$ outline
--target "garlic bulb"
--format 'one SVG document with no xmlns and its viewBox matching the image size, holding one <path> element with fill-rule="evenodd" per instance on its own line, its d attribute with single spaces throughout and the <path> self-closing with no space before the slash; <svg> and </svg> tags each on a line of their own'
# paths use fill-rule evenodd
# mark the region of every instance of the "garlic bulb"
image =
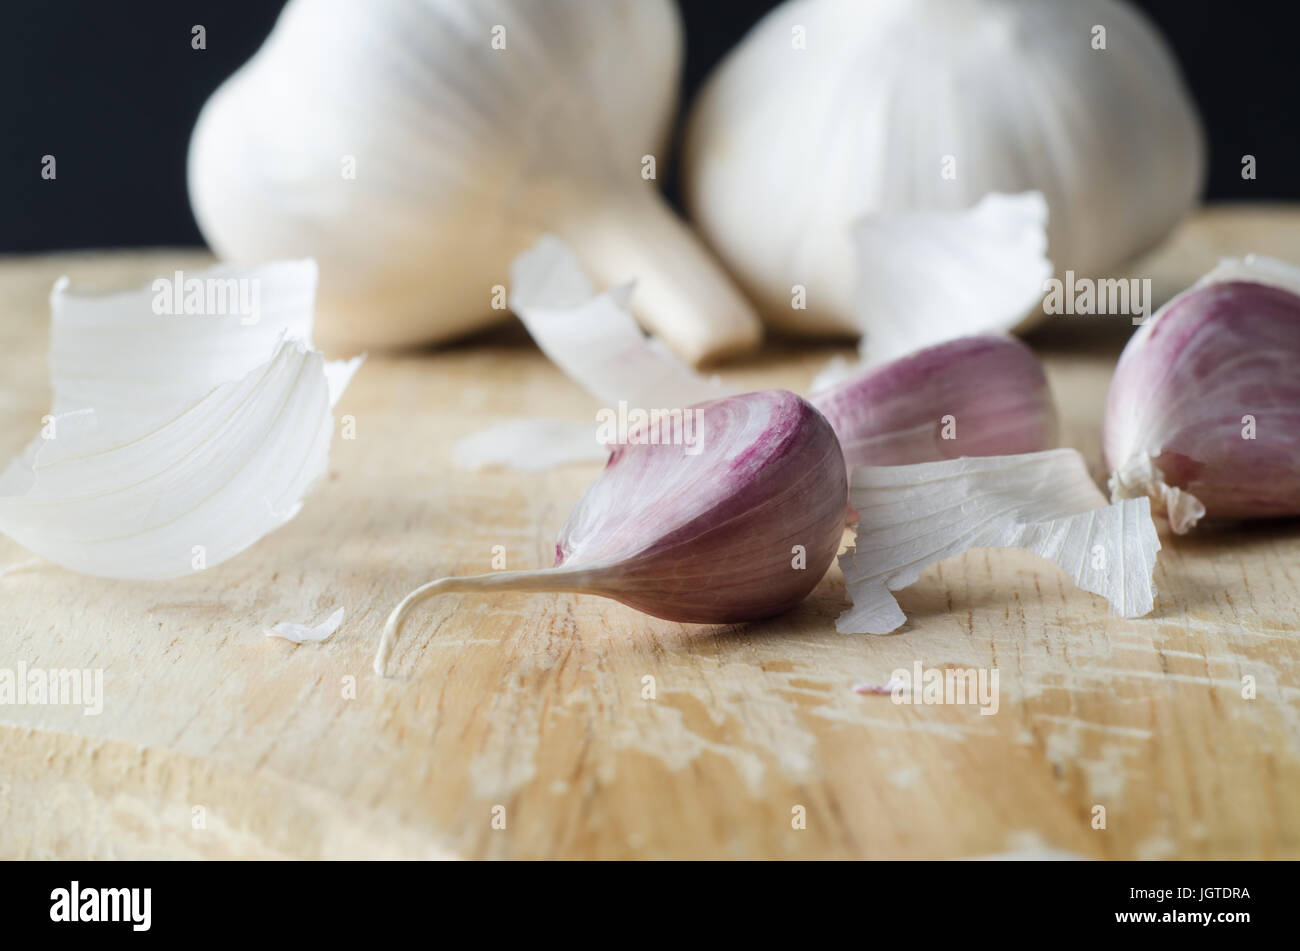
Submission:
<svg viewBox="0 0 1300 951">
<path fill-rule="evenodd" d="M 796 333 L 857 332 L 859 270 L 850 233 L 856 219 L 918 211 L 959 212 L 991 192 L 1042 191 L 1050 210 L 1048 252 L 1058 269 L 1087 274 L 1109 271 L 1160 240 L 1195 202 L 1203 180 L 1204 148 L 1198 119 L 1164 43 L 1143 16 L 1116 0 L 790 0 L 767 15 L 715 72 L 692 112 L 687 140 L 685 183 L 688 206 L 706 236 L 772 324 Z M 791 308 L 793 286 L 806 289 L 806 309 Z"/>
<path fill-rule="evenodd" d="M 1203 517 L 1222 519 L 1254 518 L 1300 514 L 1300 324 L 1300 269 L 1267 258 L 1228 260 L 1146 320 L 1124 348 L 1110 386 L 1103 430 L 1103 446 L 1113 499 L 1149 496 L 1167 515 L 1175 533 L 1185 533 Z"/>
<path fill-rule="evenodd" d="M 446 340 L 499 320 L 510 260 L 546 230 L 560 234 L 574 247 L 589 274 L 605 285 L 638 278 L 637 317 L 685 359 L 696 363 L 756 345 L 761 329 L 752 311 L 700 242 L 665 204 L 646 170 L 663 151 L 674 110 L 681 59 L 681 25 L 672 0 L 550 0 L 291 0 L 266 44 L 204 107 L 190 144 L 189 177 L 192 204 L 206 239 L 220 255 L 233 261 L 310 254 L 322 266 L 317 336 L 329 347 L 385 347 Z"/>
<path fill-rule="evenodd" d="M 374 667 L 382 675 L 403 618 L 417 601 L 445 592 L 564 591 L 609 597 L 653 616 L 690 623 L 734 623 L 777 615 L 802 601 L 820 581 L 840 547 L 848 489 L 845 463 L 833 430 L 817 410 L 793 393 L 771 390 L 717 400 L 683 411 L 697 418 L 694 439 L 655 443 L 634 437 L 616 447 L 605 470 L 577 504 L 559 535 L 554 568 L 439 579 L 413 591 L 390 615 Z"/>
</svg>

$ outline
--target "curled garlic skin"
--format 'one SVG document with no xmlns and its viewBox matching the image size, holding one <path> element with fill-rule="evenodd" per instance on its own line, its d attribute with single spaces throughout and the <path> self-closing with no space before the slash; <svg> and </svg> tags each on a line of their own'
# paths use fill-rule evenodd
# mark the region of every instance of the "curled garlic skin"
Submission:
<svg viewBox="0 0 1300 951">
<path fill-rule="evenodd" d="M 1128 4 L 1109 0 L 790 0 L 770 12 L 722 62 L 691 109 L 684 155 L 684 192 L 692 217 L 769 322 L 793 333 L 856 333 L 860 276 L 850 231 L 859 218 L 920 211 L 953 212 L 971 208 L 988 193 L 1042 191 L 1050 210 L 1047 254 L 1059 270 L 1103 274 L 1159 242 L 1194 205 L 1204 179 L 1205 149 L 1200 122 L 1168 48 L 1147 19 Z M 806 310 L 791 307 L 791 286 L 806 287 Z"/>
<path fill-rule="evenodd" d="M 848 467 L 904 465 L 968 456 L 1016 455 L 1052 448 L 1056 438 L 1056 413 L 1045 375 L 1032 350 L 1015 338 L 998 334 L 961 338 L 927 348 L 856 376 L 808 397 L 837 431 Z"/>
<path fill-rule="evenodd" d="M 61 277 L 51 295 L 50 379 L 54 402 L 39 435 L 0 474 L 0 531 L 50 562 L 86 575 L 133 580 L 162 580 L 188 576 L 231 559 L 296 516 L 313 486 L 326 473 L 334 427 L 333 409 L 361 361 L 329 363 L 312 344 L 313 303 L 317 277 L 314 261 L 271 262 L 249 270 L 224 266 L 186 274 L 177 271 L 138 288 L 107 293 L 82 290 Z"/>
<path fill-rule="evenodd" d="M 699 444 L 630 441 L 615 448 L 602 475 L 579 500 L 560 533 L 554 568 L 439 579 L 411 592 L 390 615 L 373 668 L 383 675 L 404 617 L 417 602 L 440 593 L 499 590 L 576 592 L 607 597 L 659 618 L 688 623 L 736 623 L 775 616 L 801 603 L 821 580 L 839 549 L 848 494 L 847 470 L 839 443 L 828 421 L 810 403 L 787 391 L 767 390 L 711 401 L 683 411 L 697 413 Z"/>
<path fill-rule="evenodd" d="M 1102 596 L 1124 617 L 1142 617 L 1154 608 L 1153 574 L 1160 545 L 1147 498 L 1119 500 L 1109 505 L 1094 482 L 1081 455 L 1071 448 L 1017 455 L 946 460 L 915 465 L 855 468 L 851 476 L 850 503 L 862 516 L 855 530 L 854 545 L 838 558 L 852 605 L 836 622 L 842 633 L 889 633 L 907 620 L 891 592 L 916 582 L 927 565 L 976 548 L 1020 547 L 1056 564 L 1079 588 Z"/>
<path fill-rule="evenodd" d="M 1053 275 L 1052 262 L 1046 257 L 1049 210 L 1041 191 L 1010 195 L 988 193 L 972 208 L 961 211 L 913 211 L 864 216 L 853 228 L 859 272 L 856 317 L 864 334 L 860 347 L 866 360 L 878 364 L 960 336 L 1010 332 L 1035 321 L 1046 281 Z"/>
<path fill-rule="evenodd" d="M 1174 298 L 1138 329 L 1122 353 L 1109 391 L 1103 431 L 1103 449 L 1114 499 L 1148 496 L 1166 514 L 1175 533 L 1184 534 L 1204 518 L 1232 520 L 1300 514 L 1300 358 L 1300 270 L 1278 261 L 1251 257 L 1238 261 L 1227 261 L 1192 288 Z"/>
<path fill-rule="evenodd" d="M 290 0 L 264 47 L 214 94 L 202 111 L 190 143 L 190 199 L 204 236 L 220 257 L 238 262 L 310 253 L 321 265 L 317 336 L 328 349 L 385 348 L 448 340 L 502 320 L 511 259 L 548 230 L 565 237 L 592 278 L 607 286 L 638 278 L 636 317 L 690 363 L 702 362 L 755 347 L 762 333 L 759 320 L 704 245 L 672 211 L 656 189 L 675 109 L 682 54 L 681 20 L 673 0 Z"/>
</svg>

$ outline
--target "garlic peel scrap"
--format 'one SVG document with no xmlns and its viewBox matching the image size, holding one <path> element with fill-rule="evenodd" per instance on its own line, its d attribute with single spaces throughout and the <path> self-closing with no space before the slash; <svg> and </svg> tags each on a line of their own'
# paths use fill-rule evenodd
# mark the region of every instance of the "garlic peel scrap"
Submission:
<svg viewBox="0 0 1300 951">
<path fill-rule="evenodd" d="M 542 351 L 573 380 L 611 410 L 673 410 L 732 394 L 715 378 L 706 378 L 684 364 L 657 339 L 645 335 L 628 309 L 634 289 L 630 283 L 598 294 L 570 248 L 560 238 L 546 234 L 531 248 L 519 255 L 512 264 L 510 304 Z M 603 460 L 609 453 L 599 441 L 597 422 L 585 423 L 519 418 L 474 433 L 456 443 L 452 456 L 462 468 L 506 467 L 519 471 L 541 471 L 570 463 Z"/>
<path fill-rule="evenodd" d="M 863 334 L 862 350 L 870 363 L 886 361 L 939 342 L 969 334 L 1012 330 L 1023 323 L 1040 298 L 1053 266 L 1046 256 L 1048 207 L 1042 193 L 1033 191 L 1017 195 L 989 194 L 971 209 L 956 212 L 916 211 L 870 216 L 858 221 L 855 230 L 861 284 L 858 317 Z"/>
<path fill-rule="evenodd" d="M 690 369 L 640 330 L 628 307 L 634 288 L 628 284 L 598 295 L 571 250 L 558 238 L 548 234 L 514 260 L 511 273 L 511 305 L 545 354 L 576 382 L 609 407 L 623 401 L 640 408 L 679 408 L 729 395 L 730 391 Z"/>
<path fill-rule="evenodd" d="M 339 607 L 328 617 L 317 625 L 310 625 L 291 622 L 280 622 L 265 630 L 265 635 L 269 637 L 279 637 L 299 644 L 307 642 L 321 642 L 334 634 L 342 623 L 345 612 L 344 607 Z"/>
<path fill-rule="evenodd" d="M 1217 283 L 1244 281 L 1274 286 L 1300 296 L 1300 268 L 1279 259 L 1257 254 L 1247 254 L 1241 258 L 1222 258 L 1215 267 L 1196 282 L 1194 287 L 1198 288 Z"/>
<path fill-rule="evenodd" d="M 839 632 L 888 634 L 907 620 L 890 592 L 915 583 L 925 566 L 974 548 L 1021 547 L 1059 565 L 1080 588 L 1104 596 L 1123 617 L 1139 617 L 1151 611 L 1154 601 L 1153 570 L 1160 545 L 1145 497 L 1109 505 L 1088 474 L 1082 458 L 1075 450 L 1062 449 L 1016 456 L 972 458 L 897 467 L 858 467 L 851 476 L 850 503 L 862 518 L 855 530 L 855 546 L 839 557 L 853 606 L 836 620 Z"/>
<path fill-rule="evenodd" d="M 1185 534 L 1206 516 L 1206 507 L 1198 498 L 1183 489 L 1168 483 L 1151 454 L 1141 454 L 1128 460 L 1109 477 L 1108 486 L 1112 499 L 1149 498 L 1159 506 L 1176 534 Z M 1160 456 L 1162 451 L 1156 450 L 1153 456 Z"/>
<path fill-rule="evenodd" d="M 199 279 L 234 273 L 261 281 L 264 309 L 259 322 L 244 324 L 239 317 L 153 313 L 147 290 L 94 297 L 70 290 L 62 280 L 54 291 L 51 356 L 54 409 L 42 432 L 0 476 L 0 530 L 47 560 L 84 574 L 125 579 L 171 579 L 222 563 L 297 515 L 309 490 L 326 469 L 333 428 L 331 405 L 359 363 L 328 364 L 309 342 L 315 266 L 309 263 L 241 272 L 208 271 Z"/>
<path fill-rule="evenodd" d="M 150 284 L 119 292 L 97 293 L 79 289 L 65 275 L 56 282 L 50 297 L 51 323 L 50 365 L 54 415 L 89 408 L 109 417 L 158 419 L 198 400 L 212 390 L 264 364 L 283 338 L 296 338 L 311 343 L 313 296 L 319 270 L 313 260 L 277 262 L 247 269 L 222 266 L 182 274 L 182 285 L 189 279 L 201 280 L 206 288 L 220 286 L 228 303 L 239 302 L 240 287 L 257 289 L 255 309 L 246 314 L 228 306 L 229 313 L 195 315 L 154 313 L 155 300 L 173 304 L 172 293 Z M 175 287 L 175 274 L 163 277 Z"/>
</svg>

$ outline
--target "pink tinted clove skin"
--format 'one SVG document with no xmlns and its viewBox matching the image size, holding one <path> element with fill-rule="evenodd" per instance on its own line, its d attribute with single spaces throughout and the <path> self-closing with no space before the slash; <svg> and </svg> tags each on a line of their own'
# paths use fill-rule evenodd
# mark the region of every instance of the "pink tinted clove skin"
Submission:
<svg viewBox="0 0 1300 951">
<path fill-rule="evenodd" d="M 847 464 L 851 467 L 862 465 L 889 466 L 938 461 L 965 456 L 1013 455 L 1053 448 L 1056 437 L 1056 414 L 1044 372 L 1031 350 L 1017 339 L 1002 335 L 982 335 L 955 339 L 922 350 L 856 376 L 810 397 L 838 434 Z"/>
<path fill-rule="evenodd" d="M 690 406 L 693 426 L 650 442 L 641 428 L 629 432 L 627 443 L 615 447 L 605 470 L 579 501 L 562 530 L 553 568 L 435 579 L 410 592 L 388 616 L 373 670 L 384 676 L 404 619 L 417 603 L 440 594 L 520 591 L 594 594 L 614 599 L 652 616 L 685 623 L 736 623 L 776 616 L 803 601 L 822 579 L 839 549 L 848 494 L 847 470 L 838 440 L 828 421 L 811 404 L 793 393 L 769 389 Z"/>
<path fill-rule="evenodd" d="M 1196 287 L 1173 300 L 1133 336 L 1121 356 L 1109 390 L 1103 434 L 1103 451 L 1108 471 L 1122 470 L 1132 460 L 1155 451 L 1154 463 L 1167 485 L 1199 499 L 1208 519 L 1264 518 L 1300 514 L 1300 297 L 1280 287 L 1248 281 L 1227 281 Z M 1196 521 L 1175 516 L 1175 531 L 1184 532 Z"/>
<path fill-rule="evenodd" d="M 778 615 L 803 601 L 823 577 L 840 546 L 848 488 L 846 468 L 838 440 L 828 421 L 807 401 L 788 391 L 768 390 L 699 404 L 701 448 L 695 456 L 678 446 L 627 444 L 615 448 L 604 472 L 572 511 L 557 544 L 556 569 L 587 567 L 592 582 L 586 590 L 609 597 L 656 617 L 690 623 L 735 623 Z"/>
</svg>

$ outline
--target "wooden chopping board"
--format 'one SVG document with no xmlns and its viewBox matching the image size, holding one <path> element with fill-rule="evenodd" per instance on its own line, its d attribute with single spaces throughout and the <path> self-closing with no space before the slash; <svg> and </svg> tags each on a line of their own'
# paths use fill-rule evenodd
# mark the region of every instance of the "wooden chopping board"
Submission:
<svg viewBox="0 0 1300 951">
<path fill-rule="evenodd" d="M 1155 613 L 1138 621 L 1111 618 L 1103 601 L 1072 588 L 1055 568 L 1019 551 L 978 551 L 934 566 L 898 598 L 911 620 L 897 636 L 839 636 L 832 623 L 845 604 L 838 568 L 798 610 L 765 624 L 695 628 L 647 618 L 608 600 L 569 595 L 444 596 L 415 613 L 394 657 L 395 678 L 376 678 L 369 665 L 385 615 L 410 587 L 437 576 L 490 570 L 494 546 L 504 546 L 510 569 L 549 564 L 558 527 L 598 466 L 535 475 L 460 472 L 449 459 L 456 438 L 519 414 L 591 419 L 594 405 L 513 327 L 450 349 L 368 360 L 337 411 L 355 417 L 356 440 L 335 440 L 329 475 L 296 520 L 231 562 L 177 582 L 130 583 L 84 578 L 45 564 L 0 576 L 0 665 L 104 669 L 104 713 L 85 717 L 78 707 L 0 706 L 0 856 L 8 858 L 282 857 L 877 858 L 1060 854 L 1096 858 L 1300 858 L 1300 522 L 1177 538 L 1162 532 Z M 0 456 L 21 450 L 47 410 L 48 291 L 57 276 L 121 287 L 209 260 L 190 251 L 0 258 Z M 1033 334 L 1062 413 L 1063 443 L 1081 449 L 1099 477 L 1099 426 L 1110 370 L 1132 326 L 1124 318 L 1056 318 Z M 1186 285 L 1223 255 L 1257 251 L 1300 262 L 1300 209 L 1237 206 L 1208 209 L 1131 275 L 1152 277 L 1158 301 Z M 999 669 L 1000 709 L 990 717 L 974 706 L 904 706 L 851 690 L 914 664 Z M 837 347 L 771 345 L 759 358 L 721 371 L 733 385 L 803 389 Z M 313 622 L 344 606 L 344 626 L 324 644 L 298 646 L 262 635 L 276 621 Z M 0 569 L 30 556 L 0 537 Z M 1243 676 L 1255 679 L 1255 699 L 1242 698 Z"/>
</svg>

